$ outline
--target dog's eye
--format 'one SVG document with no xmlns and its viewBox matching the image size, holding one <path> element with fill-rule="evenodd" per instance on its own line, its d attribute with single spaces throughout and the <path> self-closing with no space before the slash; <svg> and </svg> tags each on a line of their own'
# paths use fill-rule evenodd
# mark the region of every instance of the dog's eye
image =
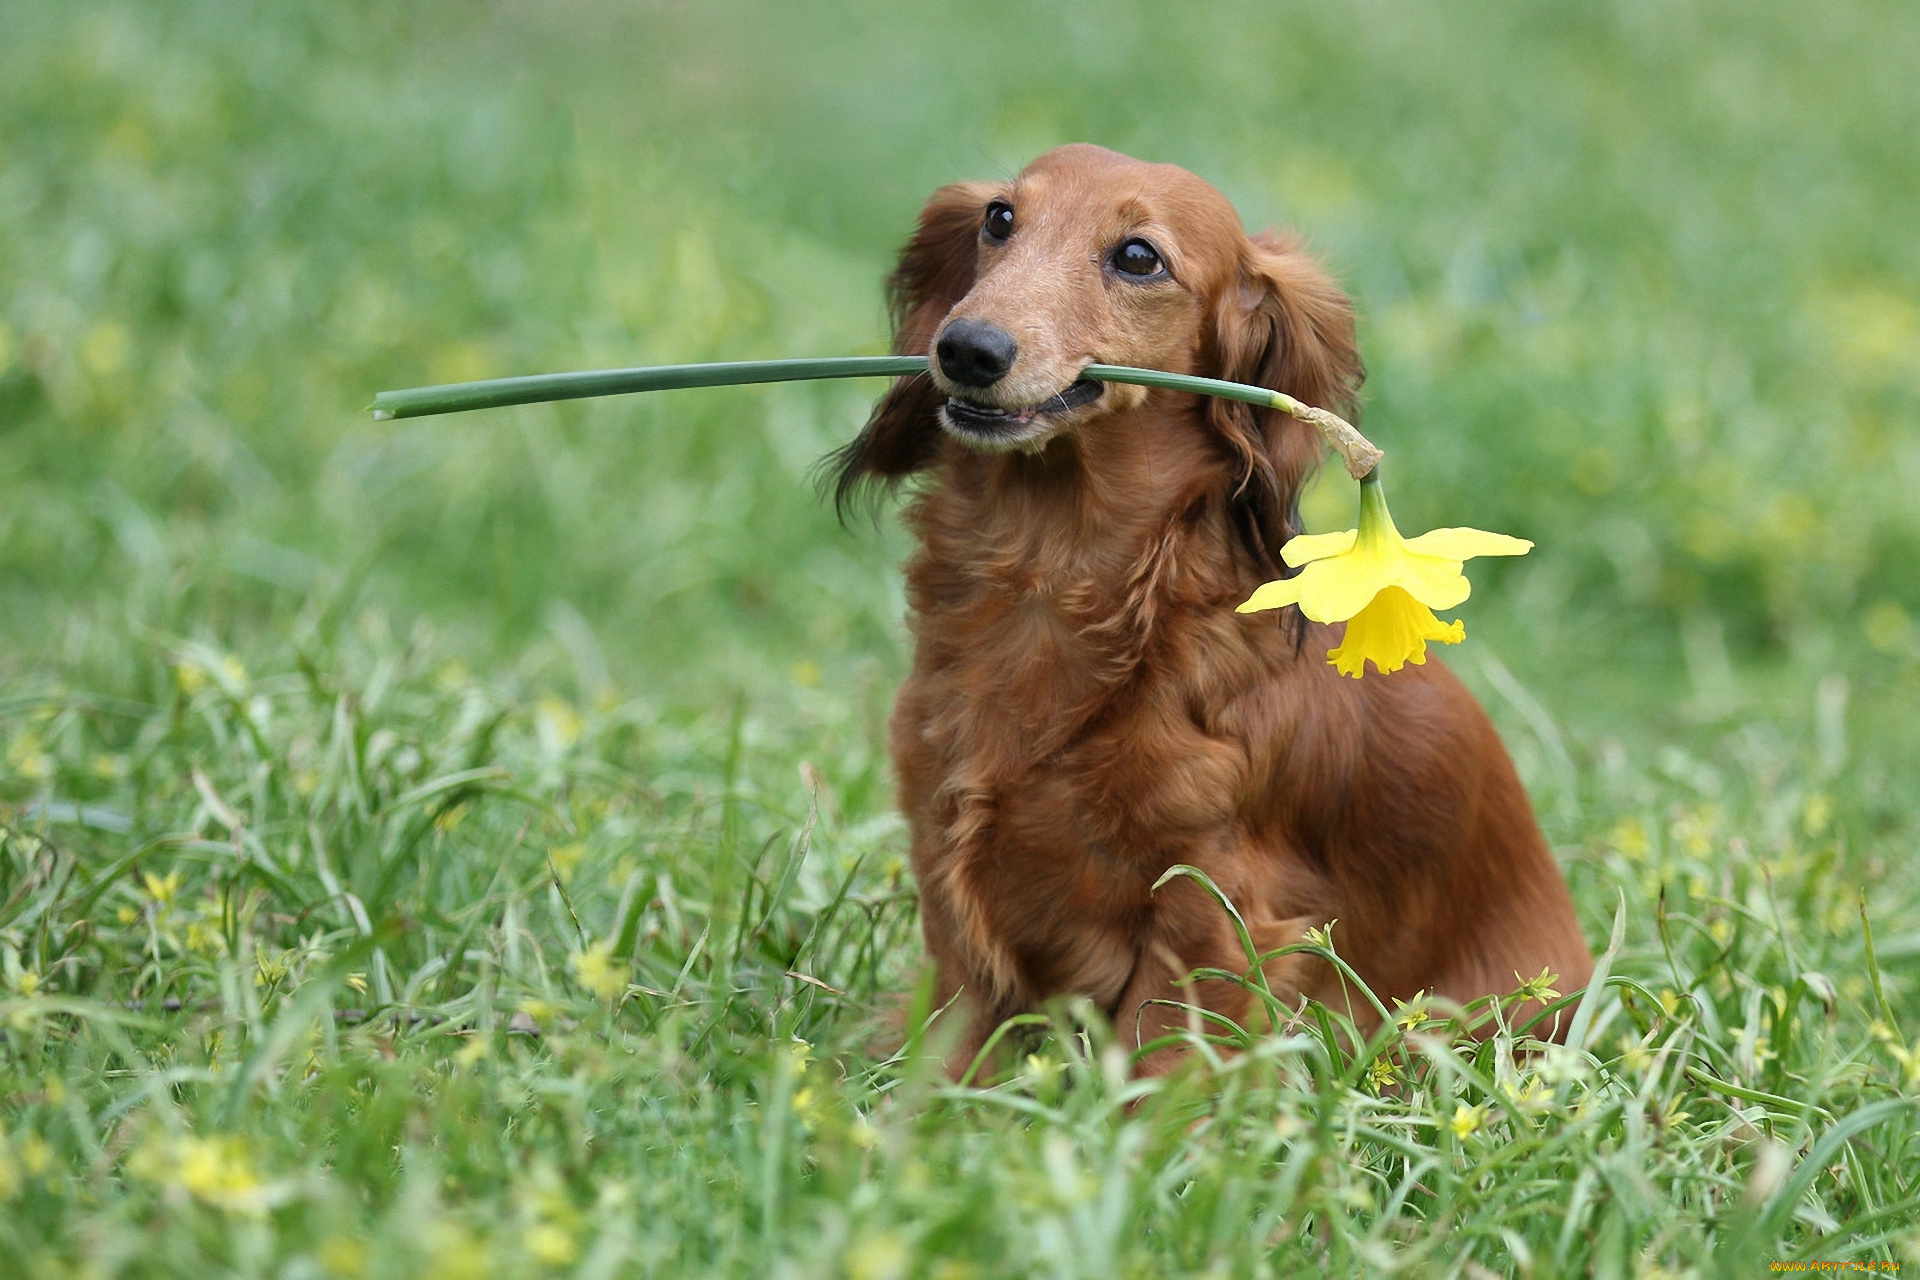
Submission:
<svg viewBox="0 0 1920 1280">
<path fill-rule="evenodd" d="M 1112 261 L 1115 268 L 1122 273 L 1138 277 L 1152 276 L 1164 271 L 1164 263 L 1158 251 L 1148 242 L 1135 237 L 1124 242 L 1115 250 Z"/>
<path fill-rule="evenodd" d="M 1014 220 L 1014 210 L 1004 202 L 996 201 L 988 205 L 983 226 L 983 236 L 992 243 L 1003 243 L 1012 235 Z"/>
</svg>

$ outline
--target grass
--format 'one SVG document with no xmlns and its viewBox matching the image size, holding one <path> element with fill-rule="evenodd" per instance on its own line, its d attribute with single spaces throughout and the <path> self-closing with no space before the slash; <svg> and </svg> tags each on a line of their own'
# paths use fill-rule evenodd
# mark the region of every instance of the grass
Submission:
<svg viewBox="0 0 1920 1280">
<path fill-rule="evenodd" d="M 1920 1244 L 1920 877 L 1914 873 L 1920 440 L 1920 263 L 1912 240 L 1915 18 L 1906 6 L 1215 6 L 1170 28 L 1149 7 L 689 8 L 0 4 L 0 777 L 0 1275 L 1295 1275 L 1745 1275 L 1778 1259 L 1913 1262 Z M 1488 704 L 1523 770 L 1609 978 L 1578 994 L 1574 1044 L 1532 1053 L 1518 1028 L 1473 1040 L 1433 1009 L 1361 1047 L 1318 1018 L 1219 1032 L 1176 1079 L 1135 1083 L 1098 1020 L 1064 1007 L 1020 1036 L 1006 1072 L 954 1088 L 929 1071 L 914 900 L 882 747 L 889 690 L 903 663 L 894 529 L 840 531 L 807 483 L 812 462 L 859 425 L 870 386 L 741 388 L 377 426 L 359 412 L 375 388 L 567 368 L 878 351 L 885 261 L 927 190 L 1081 136 L 1191 166 L 1219 182 L 1252 221 L 1302 225 L 1356 294 L 1372 371 L 1364 430 L 1393 453 L 1407 527 L 1466 522 L 1535 538 L 1533 556 L 1483 572 L 1456 667 Z M 1329 474 L 1308 503 L 1319 528 L 1348 517 L 1352 490 Z"/>
</svg>

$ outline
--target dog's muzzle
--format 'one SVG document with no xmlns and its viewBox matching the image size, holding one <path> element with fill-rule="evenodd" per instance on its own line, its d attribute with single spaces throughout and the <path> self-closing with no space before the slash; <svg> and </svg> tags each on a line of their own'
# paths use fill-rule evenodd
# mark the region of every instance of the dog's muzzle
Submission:
<svg viewBox="0 0 1920 1280">
<path fill-rule="evenodd" d="M 1082 379 L 1044 401 L 1017 409 L 1006 409 L 985 405 L 956 396 L 950 397 L 946 405 L 946 415 L 950 423 L 959 429 L 983 434 L 1016 433 L 1037 419 L 1066 412 L 1096 401 L 1104 391 L 1103 383 Z"/>
</svg>

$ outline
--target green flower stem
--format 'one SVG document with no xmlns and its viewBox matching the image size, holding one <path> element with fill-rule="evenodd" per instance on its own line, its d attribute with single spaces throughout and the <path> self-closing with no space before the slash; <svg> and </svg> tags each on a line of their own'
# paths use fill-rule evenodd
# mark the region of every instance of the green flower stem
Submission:
<svg viewBox="0 0 1920 1280">
<path fill-rule="evenodd" d="M 661 366 L 537 375 L 380 392 L 371 407 L 377 421 L 552 401 L 662 390 L 789 381 L 865 377 L 899 377 L 925 373 L 929 362 L 922 355 L 771 360 Z M 1235 382 L 1122 366 L 1090 365 L 1082 375 L 1098 381 L 1124 383 L 1229 399 L 1281 410 L 1317 428 L 1356 479 L 1370 474 L 1383 454 L 1345 420 L 1326 410 L 1305 404 L 1281 392 Z"/>
<path fill-rule="evenodd" d="M 1384 454 L 1347 421 L 1328 410 L 1305 404 L 1284 393 L 1237 382 L 1121 366 L 1089 365 L 1082 375 L 1100 381 L 1128 383 L 1230 399 L 1277 409 L 1317 428 L 1326 443 L 1342 458 L 1350 475 L 1357 480 L 1370 475 Z"/>
<path fill-rule="evenodd" d="M 858 377 L 896 377 L 925 372 L 928 363 L 926 357 L 889 356 L 729 362 L 632 368 L 537 375 L 379 392 L 371 408 L 376 419 L 394 419 L 534 403 L 652 391 L 758 383 Z"/>
<path fill-rule="evenodd" d="M 1377 463 L 1360 478 L 1360 516 L 1358 522 L 1358 537 L 1372 544 L 1382 541 L 1384 533 L 1397 531 L 1387 506 Z"/>
</svg>

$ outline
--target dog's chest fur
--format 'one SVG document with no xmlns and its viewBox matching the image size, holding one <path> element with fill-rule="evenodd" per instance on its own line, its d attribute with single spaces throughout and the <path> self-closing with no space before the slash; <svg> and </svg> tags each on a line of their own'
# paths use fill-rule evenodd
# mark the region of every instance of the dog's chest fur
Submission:
<svg viewBox="0 0 1920 1280">
<path fill-rule="evenodd" d="M 917 647 L 913 672 L 900 691 L 892 726 L 894 754 L 930 933 L 997 999 L 1011 1006 L 1071 990 L 1105 1004 L 1117 999 L 1137 961 L 1156 877 L 1229 829 L 1248 765 L 1242 744 L 1195 723 L 1196 691 L 1182 686 L 1192 672 L 1230 670 L 1250 663 L 1228 601 L 1203 598 L 1203 585 L 1228 577 L 1206 558 L 1227 554 L 1222 513 L 1201 499 L 1183 504 L 1178 494 L 1128 508 L 1089 512 L 1086 504 L 1021 489 L 993 491 L 961 482 L 934 489 L 909 516 L 923 547 L 906 571 Z M 1210 661 L 1194 661 L 1196 647 L 1212 651 Z"/>
</svg>

